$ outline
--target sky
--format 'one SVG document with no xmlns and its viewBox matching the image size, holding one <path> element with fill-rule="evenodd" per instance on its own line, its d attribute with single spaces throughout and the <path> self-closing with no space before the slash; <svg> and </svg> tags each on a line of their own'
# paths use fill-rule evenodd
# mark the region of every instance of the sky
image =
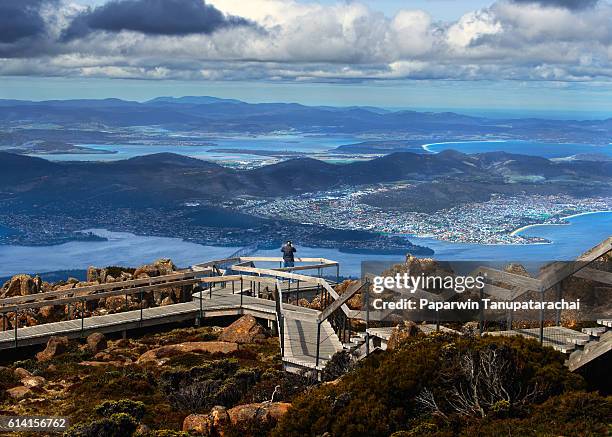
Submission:
<svg viewBox="0 0 612 437">
<path fill-rule="evenodd" d="M 253 101 L 294 101 L 306 104 L 357 105 L 443 109 L 463 108 L 496 110 L 612 112 L 612 5 L 606 0 L 177 0 L 1 0 L 0 5 L 0 98 L 32 99 L 103 98 L 110 97 L 143 100 L 162 95 L 209 95 Z"/>
</svg>

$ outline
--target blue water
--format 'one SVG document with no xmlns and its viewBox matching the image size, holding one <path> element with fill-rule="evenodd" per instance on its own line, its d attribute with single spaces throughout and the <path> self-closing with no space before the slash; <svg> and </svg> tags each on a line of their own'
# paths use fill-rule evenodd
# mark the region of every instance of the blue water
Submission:
<svg viewBox="0 0 612 437">
<path fill-rule="evenodd" d="M 15 234 L 15 231 L 13 229 L 0 225 L 0 237 L 5 236 L 11 235 Z"/>
<path fill-rule="evenodd" d="M 82 153 L 70 154 L 34 154 L 30 155 L 56 161 L 106 161 L 121 160 L 156 153 L 170 152 L 204 160 L 221 161 L 253 161 L 270 159 L 269 157 L 229 152 L 215 152 L 211 149 L 240 149 L 260 151 L 288 151 L 292 152 L 319 153 L 335 148 L 341 145 L 354 143 L 361 140 L 351 137 L 291 135 L 275 135 L 277 136 L 237 137 L 207 138 L 202 140 L 212 144 L 201 146 L 162 145 L 141 145 L 119 144 L 104 145 L 96 144 L 79 144 L 79 146 L 101 151 L 116 152 L 101 154 Z M 180 140 L 179 137 L 172 140 Z"/>
<path fill-rule="evenodd" d="M 95 230 L 96 234 L 106 237 L 109 241 L 95 242 L 71 242 L 55 246 L 39 247 L 0 245 L 0 278 L 20 273 L 45 272 L 76 269 L 86 269 L 89 265 L 100 266 L 115 265 L 136 266 L 164 257 L 172 258 L 178 266 L 187 266 L 204 261 L 222 258 L 231 254 L 237 248 L 227 247 L 205 246 L 173 238 L 138 236 L 130 233 Z M 569 225 L 551 225 L 533 226 L 521 232 L 525 235 L 538 236 L 550 239 L 551 244 L 509 245 L 484 245 L 446 242 L 428 238 L 409 237 L 413 243 L 430 247 L 435 250 L 434 259 L 457 261 L 541 262 L 574 259 L 612 234 L 612 213 L 596 213 L 568 219 Z M 356 277 L 360 275 L 362 261 L 376 261 L 403 262 L 403 256 L 346 254 L 335 249 L 323 249 L 298 246 L 298 255 L 305 257 L 321 257 L 341 262 L 341 275 Z M 257 256 L 279 256 L 280 252 L 276 250 L 258 251 Z M 328 274 L 336 274 L 334 268 Z"/>
<path fill-rule="evenodd" d="M 504 151 L 510 153 L 537 156 L 548 158 L 558 158 L 572 156 L 577 154 L 592 153 L 603 154 L 612 157 L 612 145 L 601 146 L 580 144 L 560 144 L 532 141 L 475 141 L 473 142 L 460 142 L 438 143 L 427 145 L 426 149 L 435 153 L 445 150 L 453 149 L 465 153 L 470 154 L 497 151 Z"/>
</svg>

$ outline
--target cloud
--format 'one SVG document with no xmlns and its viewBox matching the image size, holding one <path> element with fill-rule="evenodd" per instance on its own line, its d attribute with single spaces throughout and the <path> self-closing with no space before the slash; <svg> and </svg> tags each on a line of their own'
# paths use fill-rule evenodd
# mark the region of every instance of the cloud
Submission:
<svg viewBox="0 0 612 437">
<path fill-rule="evenodd" d="M 454 22 L 438 22 L 423 10 L 405 9 L 390 17 L 357 1 L 329 3 L 286 0 L 137 0 L 112 1 L 93 9 L 75 4 L 73 0 L 58 0 L 56 8 L 40 7 L 39 14 L 46 27 L 11 43 L 0 44 L 0 57 L 9 58 L 0 61 L 0 75 L 19 74 L 125 78 L 201 80 L 245 80 L 345 82 L 420 79 L 555 81 L 612 81 L 612 6 L 607 2 L 590 2 L 592 7 L 572 7 L 569 1 L 550 1 L 498 0 L 489 7 L 469 12 Z"/>
<path fill-rule="evenodd" d="M 132 31 L 153 35 L 169 35 L 210 34 L 218 29 L 236 26 L 248 26 L 250 22 L 242 18 L 234 16 L 227 16 L 212 5 L 208 5 L 202 0 L 114 0 L 101 6 L 87 10 L 76 17 L 64 32 L 63 39 L 70 40 L 84 36 L 96 30 L 111 32 Z"/>
<path fill-rule="evenodd" d="M 572 10 L 576 10 L 589 8 L 595 6 L 600 0 L 512 0 L 513 2 L 518 3 L 532 3 L 538 4 L 544 7 L 559 7 L 568 9 Z"/>
<path fill-rule="evenodd" d="M 40 10 L 44 2 L 43 0 L 3 0 L 0 3 L 0 43 L 13 43 L 25 38 L 39 36 L 45 32 L 45 23 L 40 13 Z"/>
</svg>

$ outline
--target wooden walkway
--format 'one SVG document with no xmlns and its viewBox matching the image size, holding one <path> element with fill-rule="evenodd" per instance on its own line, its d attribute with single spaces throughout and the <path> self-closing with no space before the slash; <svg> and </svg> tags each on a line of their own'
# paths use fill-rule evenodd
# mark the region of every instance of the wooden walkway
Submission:
<svg viewBox="0 0 612 437">
<path fill-rule="evenodd" d="M 12 298 L 3 300 L 3 311 L 45 306 L 55 303 L 85 302 L 91 300 L 98 300 L 109 295 L 140 294 L 173 286 L 188 284 L 199 284 L 209 288 L 192 294 L 192 301 L 164 306 L 139 309 L 104 315 L 93 316 L 8 330 L 0 332 L 0 350 L 43 344 L 52 336 L 66 336 L 70 338 L 83 338 L 94 332 L 113 333 L 184 321 L 226 316 L 238 316 L 246 314 L 275 323 L 282 336 L 279 340 L 284 361 L 289 370 L 321 369 L 334 353 L 344 349 L 328 320 L 319 321 L 322 312 L 283 302 L 292 299 L 297 302 L 298 284 L 292 280 L 280 281 L 270 275 L 293 276 L 292 272 L 283 269 L 279 272 L 250 267 L 253 261 L 249 261 L 249 274 L 257 273 L 257 275 L 224 275 L 227 271 L 218 271 L 223 275 L 195 277 L 193 273 L 173 274 L 171 279 L 155 278 L 155 285 L 144 281 L 126 281 L 125 288 L 119 283 L 73 290 Z M 298 275 L 302 281 L 299 293 L 325 290 L 320 284 L 324 279 Z M 317 326 L 320 322 L 322 334 L 317 348 Z M 199 265 L 194 271 L 201 273 L 206 271 L 206 266 Z M 324 266 L 334 265 L 332 261 L 325 260 Z M 282 328 L 279 324 L 279 310 L 281 315 Z M 276 295 L 270 291 L 275 287 L 277 291 Z M 303 270 L 308 266 L 301 266 L 297 268 Z"/>
</svg>

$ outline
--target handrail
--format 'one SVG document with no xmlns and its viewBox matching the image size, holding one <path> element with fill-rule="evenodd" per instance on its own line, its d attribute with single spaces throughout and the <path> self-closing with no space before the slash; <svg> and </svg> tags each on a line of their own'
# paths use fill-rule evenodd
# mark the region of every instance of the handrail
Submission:
<svg viewBox="0 0 612 437">
<path fill-rule="evenodd" d="M 285 356 L 284 326 L 284 318 L 282 298 L 282 286 L 279 280 L 277 278 L 274 290 L 276 290 L 274 294 L 276 311 L 277 327 L 279 336 L 279 340 L 281 349 L 281 357 Z"/>
<path fill-rule="evenodd" d="M 49 298 L 68 295 L 82 296 L 84 294 L 113 289 L 128 289 L 133 286 L 148 285 L 157 285 L 162 286 L 175 280 L 180 280 L 188 278 L 195 278 L 201 275 L 202 272 L 183 272 L 178 274 L 163 275 L 155 277 L 137 279 L 133 280 L 114 282 L 82 287 L 33 294 L 25 296 L 17 296 L 0 299 L 0 305 L 27 303 L 39 301 L 45 301 Z"/>
</svg>

